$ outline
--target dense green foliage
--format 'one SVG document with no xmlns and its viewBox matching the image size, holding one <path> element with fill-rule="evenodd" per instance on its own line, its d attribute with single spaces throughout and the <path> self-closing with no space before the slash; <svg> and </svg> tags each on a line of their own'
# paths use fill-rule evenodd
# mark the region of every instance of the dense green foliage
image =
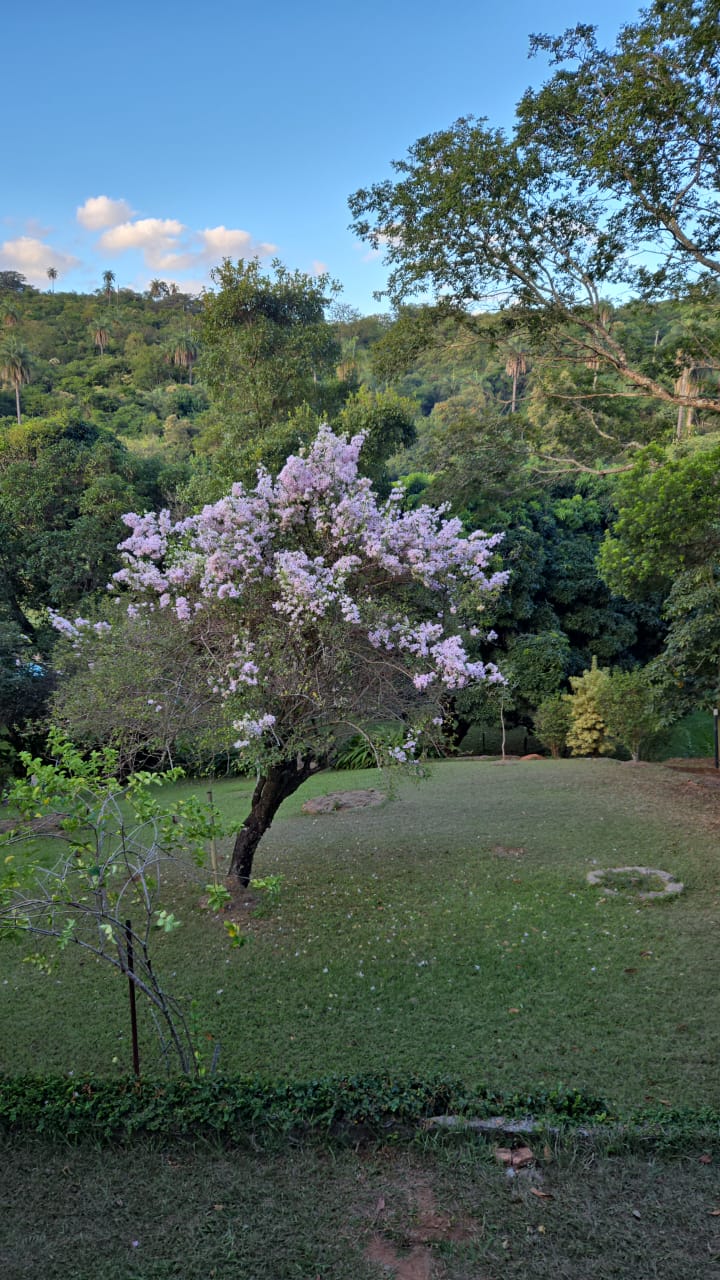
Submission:
<svg viewBox="0 0 720 1280">
<path fill-rule="evenodd" d="M 32 347 L 32 374 L 23 423 L 9 412 L 0 441 L 0 520 L 4 533 L 0 591 L 6 615 L 46 661 L 49 637 L 42 609 L 97 614 L 98 602 L 119 562 L 116 546 L 124 534 L 121 513 L 163 506 L 185 511 L 263 459 L 276 470 L 288 449 L 311 439 L 324 412 L 338 431 L 366 433 L 362 465 L 382 494 L 399 477 L 408 503 L 447 501 L 471 527 L 506 530 L 501 559 L 512 575 L 493 619 L 499 638 L 495 655 L 512 675 L 513 700 L 505 705 L 511 719 L 527 715 L 597 655 L 603 663 L 627 668 L 660 655 L 664 631 L 658 610 L 676 564 L 703 565 L 714 550 L 714 437 L 705 435 L 666 456 L 664 440 L 674 437 L 674 422 L 653 419 L 657 442 L 617 479 L 543 474 L 541 421 L 547 399 L 547 367 L 528 337 L 510 334 L 498 345 L 490 316 L 469 326 L 431 311 L 404 310 L 394 324 L 325 305 L 327 284 L 276 267 L 272 275 L 228 262 L 218 271 L 218 290 L 207 304 L 155 288 L 152 298 L 121 291 L 115 300 L 33 291 L 2 295 L 14 322 L 6 331 Z M 118 662 L 101 664 L 83 687 L 63 682 L 59 691 L 64 720 L 91 745 L 110 733 L 115 744 L 160 760 L 169 742 L 132 675 L 132 645 Z M 206 735 L 200 754 L 209 759 L 224 747 L 202 715 L 172 752 L 190 759 L 193 735 Z M 160 643 L 152 660 L 164 689 L 172 678 Z M 278 369 L 293 351 L 279 401 L 272 400 Z M 470 717 L 495 721 L 496 708 L 474 708 Z M 623 322 L 629 331 L 647 321 L 630 310 Z M 101 321 L 108 340 L 100 352 L 93 317 Z M 242 359 L 247 360 L 250 392 L 242 397 Z M 634 576 L 614 567 L 624 557 Z M 64 671 L 78 666 L 67 653 Z M 648 532 L 655 511 L 657 534 Z"/>
<path fill-rule="evenodd" d="M 0 272 L 0 609 L 45 662 L 50 654 L 45 609 L 91 611 L 116 567 L 123 510 L 166 507 L 182 515 L 219 496 L 236 479 L 252 482 L 259 463 L 276 473 L 289 453 L 310 443 L 323 419 L 339 432 L 366 434 L 362 466 L 382 495 L 398 480 L 408 507 L 446 501 L 468 527 L 505 532 L 501 557 L 511 579 L 492 620 L 500 638 L 490 656 L 505 664 L 512 687 L 502 711 L 523 721 L 593 660 L 623 671 L 650 663 L 666 719 L 718 698 L 717 618 L 720 235 L 717 158 L 705 140 L 716 133 L 718 60 L 714 0 L 656 0 L 603 49 L 589 25 L 531 39 L 531 51 L 550 55 L 551 75 L 541 89 L 523 95 L 510 133 L 468 116 L 414 144 L 391 178 L 351 197 L 356 230 L 387 253 L 394 316 L 363 316 L 335 299 L 337 282 L 282 266 L 226 259 L 213 271 L 213 289 L 195 299 L 156 279 L 145 294 L 113 289 L 112 270 L 91 297 L 56 291 L 38 292 L 13 270 Z M 462 707 L 457 717 L 497 719 L 496 705 Z M 131 704 L 115 679 L 113 697 Z"/>
<path fill-rule="evenodd" d="M 717 132 L 717 8 L 714 0 L 656 0 L 635 23 L 623 27 L 612 50 L 599 49 L 592 26 L 579 25 L 559 37 L 534 36 L 531 48 L 548 52 L 557 70 L 539 92 L 528 91 L 518 106 L 515 128 L 510 135 L 470 116 L 416 142 L 394 168 L 396 177 L 357 192 L 350 200 L 356 233 L 384 249 L 390 271 L 388 291 L 395 303 L 430 290 L 445 308 L 463 313 L 499 301 L 511 331 L 520 325 L 552 348 L 570 384 L 561 391 L 583 402 L 604 395 L 656 400 L 683 410 L 718 411 L 716 326 L 709 320 L 717 305 L 720 233 L 717 156 L 706 140 Z M 689 301 L 700 303 L 698 323 L 691 311 L 674 331 L 654 332 L 648 325 L 627 335 L 611 302 L 620 294 L 640 299 L 677 297 L 689 291 Z"/>
<path fill-rule="evenodd" d="M 608 1119 L 608 1103 L 581 1092 L 560 1089 L 532 1094 L 499 1094 L 451 1077 L 430 1078 L 354 1075 L 294 1083 L 265 1081 L 260 1077 L 167 1082 L 56 1077 L 0 1077 L 0 1129 L 76 1139 L 90 1138 L 109 1143 L 149 1133 L 172 1137 L 187 1135 L 238 1139 L 270 1132 L 300 1135 L 309 1131 L 353 1138 L 353 1129 L 366 1137 L 422 1124 L 429 1116 L 451 1114 L 475 1117 L 540 1115 L 547 1123 L 562 1121 L 586 1122 L 598 1116 Z"/>
</svg>

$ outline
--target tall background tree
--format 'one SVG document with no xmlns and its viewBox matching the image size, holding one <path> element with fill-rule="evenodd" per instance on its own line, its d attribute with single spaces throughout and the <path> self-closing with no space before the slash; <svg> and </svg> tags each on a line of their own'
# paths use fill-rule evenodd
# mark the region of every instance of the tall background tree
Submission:
<svg viewBox="0 0 720 1280">
<path fill-rule="evenodd" d="M 200 374 L 219 416 L 219 465 L 227 465 L 227 480 L 241 476 L 251 480 L 260 461 L 278 470 L 287 454 L 301 441 L 313 435 L 319 419 L 332 409 L 339 396 L 335 371 L 341 349 L 325 314 L 335 288 L 327 275 L 312 277 L 298 271 L 291 272 L 276 260 L 269 275 L 262 272 L 257 261 L 225 261 L 211 273 L 217 291 L 206 294 L 200 322 L 201 357 Z"/>
<path fill-rule="evenodd" d="M 15 396 L 17 423 L 21 424 L 21 409 L 20 392 L 22 387 L 30 382 L 32 374 L 32 358 L 29 351 L 23 342 L 9 334 L 0 345 L 0 377 L 4 383 L 13 389 Z"/>
<path fill-rule="evenodd" d="M 356 233 L 384 250 L 390 270 L 388 292 L 395 302 L 430 291 L 473 325 L 472 310 L 499 308 L 504 325 L 523 324 L 547 357 L 571 370 L 569 380 L 553 389 L 558 400 L 599 405 L 619 397 L 712 414 L 720 412 L 718 323 L 696 328 L 690 307 L 682 315 L 682 323 L 659 344 L 656 333 L 635 331 L 629 342 L 609 302 L 632 297 L 639 303 L 683 296 L 716 318 L 720 291 L 720 155 L 713 141 L 720 129 L 720 58 L 716 0 L 656 0 L 635 23 L 623 27 L 612 50 L 599 48 L 592 27 L 578 26 L 559 37 L 535 36 L 531 47 L 549 54 L 558 69 L 542 89 L 523 96 L 511 135 L 470 117 L 416 142 L 404 160 L 394 163 L 396 177 L 355 192 L 350 201 Z M 682 377 L 678 371 L 703 368 L 702 377 Z M 574 372 L 584 368 L 590 377 L 578 380 Z"/>
</svg>

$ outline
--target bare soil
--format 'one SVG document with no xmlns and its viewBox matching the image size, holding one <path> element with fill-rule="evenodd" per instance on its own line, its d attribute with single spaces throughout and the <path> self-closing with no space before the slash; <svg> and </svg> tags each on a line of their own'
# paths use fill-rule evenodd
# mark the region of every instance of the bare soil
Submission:
<svg viewBox="0 0 720 1280">
<path fill-rule="evenodd" d="M 301 807 L 303 813 L 316 815 L 336 812 L 342 810 L 353 810 L 382 804 L 386 798 L 384 793 L 376 789 L 339 791 L 323 796 L 313 797 L 304 802 Z"/>
</svg>

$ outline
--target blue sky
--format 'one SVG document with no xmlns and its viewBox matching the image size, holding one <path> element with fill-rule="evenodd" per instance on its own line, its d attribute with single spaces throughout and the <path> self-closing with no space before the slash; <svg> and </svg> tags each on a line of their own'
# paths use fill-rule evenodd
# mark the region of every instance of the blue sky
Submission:
<svg viewBox="0 0 720 1280">
<path fill-rule="evenodd" d="M 467 114 L 487 116 L 494 125 L 509 126 L 521 91 L 545 79 L 545 65 L 527 58 L 529 32 L 557 33 L 580 21 L 597 23 L 603 42 L 611 43 L 618 27 L 636 17 L 637 5 L 620 1 L 564 0 L 446 1 L 391 0 L 237 3 L 130 0 L 116 8 L 87 0 L 37 0 L 31 5 L 11 5 L 4 18 L 3 96 L 6 114 L 0 218 L 0 269 L 18 269 L 36 286 L 47 289 L 47 266 L 59 269 L 58 287 L 88 292 L 100 286 L 102 270 L 114 270 L 118 285 L 143 290 L 154 276 L 196 293 L 208 282 L 208 271 L 223 257 L 278 256 L 290 269 L 329 271 L 344 287 L 342 299 L 365 313 L 384 309 L 372 296 L 385 283 L 382 261 L 353 238 L 346 198 L 353 190 L 384 178 L 417 138 Z"/>
</svg>

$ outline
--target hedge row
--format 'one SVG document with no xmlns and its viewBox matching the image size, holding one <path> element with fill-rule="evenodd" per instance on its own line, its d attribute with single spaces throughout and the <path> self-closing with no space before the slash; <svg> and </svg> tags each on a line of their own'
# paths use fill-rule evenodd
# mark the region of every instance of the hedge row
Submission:
<svg viewBox="0 0 720 1280">
<path fill-rule="evenodd" d="M 337 1133 L 357 1127 L 376 1135 L 401 1127 L 416 1127 L 429 1117 L 447 1114 L 476 1117 L 537 1115 L 581 1121 L 608 1114 L 601 1100 L 563 1089 L 534 1095 L 502 1095 L 483 1089 L 471 1089 L 451 1076 L 428 1079 L 372 1076 L 326 1077 L 302 1083 L 270 1082 L 257 1078 L 207 1078 L 199 1080 L 102 1079 L 61 1076 L 33 1077 L 0 1077 L 0 1130 L 38 1133 L 65 1138 L 89 1137 L 110 1141 L 141 1134 L 176 1136 L 214 1135 L 228 1140 L 263 1130 L 279 1133 L 322 1131 Z"/>
<path fill-rule="evenodd" d="M 444 1116 L 480 1120 L 501 1116 L 509 1120 L 530 1117 L 547 1130 L 607 1134 L 611 1140 L 676 1143 L 701 1137 L 704 1143 L 720 1142 L 720 1113 L 712 1109 L 648 1109 L 623 1115 L 598 1098 L 559 1086 L 556 1090 L 527 1094 L 505 1094 L 468 1086 L 456 1077 L 391 1077 L 361 1075 L 349 1077 L 325 1077 L 302 1083 L 272 1082 L 260 1078 L 148 1079 L 117 1079 L 50 1076 L 0 1077 L 0 1133 L 37 1134 L 64 1140 L 90 1139 L 106 1143 L 153 1135 L 167 1139 L 213 1137 L 231 1143 L 273 1135 L 326 1135 L 344 1138 L 367 1138 L 414 1133 L 431 1117 Z"/>
</svg>

